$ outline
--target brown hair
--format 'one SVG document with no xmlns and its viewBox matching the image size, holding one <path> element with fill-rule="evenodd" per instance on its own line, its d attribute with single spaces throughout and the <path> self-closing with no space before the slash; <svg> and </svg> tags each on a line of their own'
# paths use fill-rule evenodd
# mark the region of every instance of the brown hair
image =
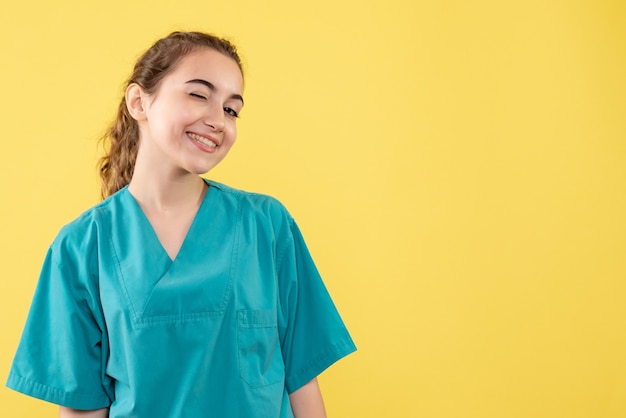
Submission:
<svg viewBox="0 0 626 418">
<path fill-rule="evenodd" d="M 126 84 L 125 88 L 134 83 L 138 85 L 149 94 L 153 94 L 157 89 L 161 80 L 174 69 L 177 64 L 183 57 L 200 48 L 211 48 L 233 59 L 238 65 L 243 74 L 242 64 L 235 46 L 227 40 L 213 35 L 199 32 L 174 32 L 159 40 L 153 45 L 140 57 L 135 65 L 132 73 Z M 128 112 L 124 96 L 119 105 L 116 118 L 101 140 L 105 149 L 105 155 L 100 159 L 98 164 L 101 180 L 101 190 L 102 198 L 106 198 L 121 189 L 129 183 L 133 174 L 138 149 L 139 137 L 139 131 L 137 123 Z"/>
</svg>

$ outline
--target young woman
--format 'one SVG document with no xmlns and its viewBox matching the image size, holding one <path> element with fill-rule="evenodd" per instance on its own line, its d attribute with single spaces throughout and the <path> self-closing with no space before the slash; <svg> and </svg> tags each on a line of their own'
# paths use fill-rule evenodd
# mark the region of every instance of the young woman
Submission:
<svg viewBox="0 0 626 418">
<path fill-rule="evenodd" d="M 198 32 L 176 32 L 156 42 L 137 62 L 108 137 L 108 152 L 100 162 L 104 200 L 62 229 L 47 253 L 30 313 L 7 383 L 10 388 L 61 405 L 61 417 L 137 417 L 141 418 L 220 417 L 320 417 L 326 415 L 315 376 L 336 361 L 356 349 L 322 282 L 296 224 L 282 205 L 272 197 L 240 191 L 198 176 L 212 169 L 227 155 L 236 138 L 236 119 L 244 104 L 242 66 L 234 46 L 221 38 Z"/>
</svg>

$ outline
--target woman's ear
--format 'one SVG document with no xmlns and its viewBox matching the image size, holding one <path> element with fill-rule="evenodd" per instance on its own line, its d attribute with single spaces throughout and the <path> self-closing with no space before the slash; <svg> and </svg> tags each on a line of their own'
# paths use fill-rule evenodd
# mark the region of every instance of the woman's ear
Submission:
<svg viewBox="0 0 626 418">
<path fill-rule="evenodd" d="M 125 94 L 125 99 L 127 108 L 132 118 L 138 121 L 142 121 L 146 119 L 146 114 L 144 106 L 144 102 L 146 95 L 141 87 L 135 83 L 131 83 L 127 88 Z"/>
</svg>

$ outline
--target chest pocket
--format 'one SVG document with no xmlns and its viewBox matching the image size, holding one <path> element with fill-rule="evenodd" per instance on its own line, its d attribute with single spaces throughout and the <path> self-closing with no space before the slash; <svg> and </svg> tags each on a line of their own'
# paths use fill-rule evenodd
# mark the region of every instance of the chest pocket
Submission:
<svg viewBox="0 0 626 418">
<path fill-rule="evenodd" d="M 254 389 L 260 388 L 284 382 L 285 370 L 280 345 L 276 316 L 276 312 L 271 310 L 240 310 L 237 315 L 238 329 L 237 328 L 239 370 L 241 379 Z"/>
</svg>

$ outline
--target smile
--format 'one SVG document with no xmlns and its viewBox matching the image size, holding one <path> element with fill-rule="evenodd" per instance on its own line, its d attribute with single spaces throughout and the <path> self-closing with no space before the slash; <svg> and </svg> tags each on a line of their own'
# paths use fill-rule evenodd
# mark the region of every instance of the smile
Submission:
<svg viewBox="0 0 626 418">
<path fill-rule="evenodd" d="M 192 140 L 202 144 L 210 148 L 216 148 L 217 144 L 209 139 L 199 135 L 189 132 L 187 134 Z"/>
</svg>

